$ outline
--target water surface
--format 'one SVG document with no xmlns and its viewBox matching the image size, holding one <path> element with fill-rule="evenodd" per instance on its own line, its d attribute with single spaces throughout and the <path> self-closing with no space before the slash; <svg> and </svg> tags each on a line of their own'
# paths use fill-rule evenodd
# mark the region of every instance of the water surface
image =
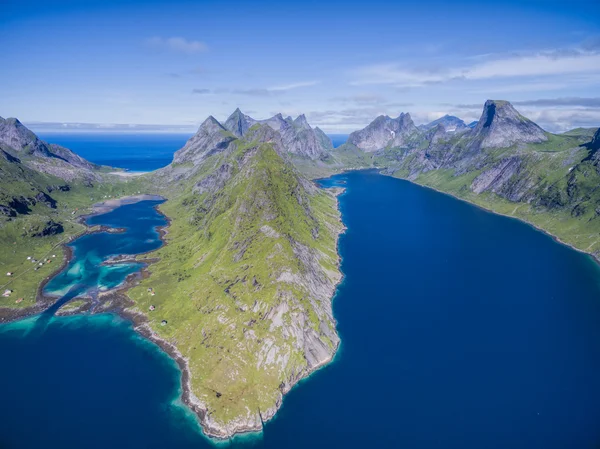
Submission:
<svg viewBox="0 0 600 449">
<path fill-rule="evenodd" d="M 600 268 L 587 256 L 554 242 L 551 238 L 516 220 L 494 215 L 440 193 L 371 172 L 356 172 L 336 176 L 322 183 L 347 187 L 339 202 L 348 231 L 339 240 L 345 277 L 333 302 L 342 344 L 336 360 L 291 391 L 279 412 L 259 439 L 234 440 L 233 446 L 264 448 L 342 448 L 481 449 L 530 449 L 597 448 L 600 441 Z M 32 321 L 0 326 L 0 352 L 3 358 L 0 381 L 6 387 L 0 410 L 0 447 L 21 448 L 60 447 L 65 449 L 87 447 L 167 448 L 211 447 L 199 432 L 193 416 L 172 402 L 178 395 L 179 371 L 161 350 L 137 337 L 129 325 L 109 315 L 90 317 L 53 318 L 40 333 Z"/>
<path fill-rule="evenodd" d="M 70 149 L 86 159 L 97 164 L 123 168 L 135 171 L 152 171 L 163 167 L 171 163 L 174 153 L 183 146 L 192 134 L 158 133 L 118 133 L 100 132 L 94 133 L 82 132 L 80 133 L 41 133 L 39 137 L 46 141 L 58 144 Z"/>
<path fill-rule="evenodd" d="M 71 296 L 111 289 L 123 283 L 127 276 L 140 270 L 144 264 L 138 262 L 109 264 L 105 263 L 113 256 L 124 255 L 134 255 L 154 250 L 162 245 L 157 228 L 167 224 L 166 218 L 155 210 L 156 206 L 164 201 L 158 200 L 148 200 L 124 205 L 110 212 L 89 217 L 85 222 L 89 225 L 104 225 L 116 232 L 101 231 L 85 235 L 68 244 L 73 250 L 72 260 L 63 271 L 48 282 L 44 291 L 47 295 L 63 296 L 70 292 Z"/>
</svg>

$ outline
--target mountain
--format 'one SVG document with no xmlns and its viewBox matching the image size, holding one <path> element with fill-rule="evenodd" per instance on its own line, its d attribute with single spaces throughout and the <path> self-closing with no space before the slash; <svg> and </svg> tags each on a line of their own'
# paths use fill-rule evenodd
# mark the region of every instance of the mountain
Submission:
<svg viewBox="0 0 600 449">
<path fill-rule="evenodd" d="M 237 137 L 243 137 L 246 133 L 257 121 L 249 116 L 242 113 L 238 107 L 229 117 L 224 124 L 225 128 L 230 131 Z"/>
<path fill-rule="evenodd" d="M 226 121 L 224 124 L 224 128 L 230 131 L 237 137 L 244 137 L 253 125 L 259 124 L 268 126 L 274 130 L 280 133 L 285 151 L 295 156 L 315 160 L 327 157 L 328 152 L 333 148 L 331 140 L 319 129 L 313 129 L 309 124 L 306 118 L 303 114 L 294 119 L 290 117 L 284 118 L 281 113 L 265 120 L 256 120 L 236 109 Z"/>
<path fill-rule="evenodd" d="M 390 147 L 399 147 L 406 143 L 410 138 L 420 134 L 420 132 L 411 119 L 410 114 L 406 113 L 402 113 L 396 119 L 381 115 L 378 117 L 365 128 L 362 130 L 351 133 L 348 139 L 348 143 L 366 152 L 371 152 Z"/>
<path fill-rule="evenodd" d="M 16 118 L 0 119 L 0 149 L 15 156 L 25 165 L 32 169 L 61 178 L 66 181 L 72 181 L 76 179 L 92 181 L 100 179 L 97 171 L 99 167 L 80 157 L 71 151 L 61 146 L 47 143 L 41 140 Z"/>
<path fill-rule="evenodd" d="M 467 123 L 467 127 L 472 129 L 476 127 L 478 122 L 479 121 L 473 121 L 468 124 Z"/>
<path fill-rule="evenodd" d="M 185 400 L 199 415 L 205 431 L 210 436 L 227 438 L 238 432 L 259 431 L 281 405 L 282 397 L 294 384 L 331 359 L 339 344 L 331 304 L 336 284 L 341 280 L 336 244 L 342 228 L 334 192 L 318 188 L 299 173 L 290 161 L 289 137 L 284 137 L 292 127 L 298 139 L 308 139 L 313 130 L 302 115 L 293 122 L 279 115 L 247 127 L 248 118 L 236 110 L 223 126 L 211 116 L 205 120 L 196 133 L 175 155 L 172 164 L 152 174 L 152 182 L 168 200 L 160 209 L 171 219 L 166 245 L 151 256 L 158 260 L 149 267 L 152 275 L 128 293 L 137 310 L 145 311 L 152 303 L 161 314 L 147 314 L 148 324 L 157 335 L 174 344 L 186 363 L 184 377 L 189 379 Z M 148 297 L 147 287 L 155 288 L 156 296 Z M 169 324 L 166 328 L 159 324 L 164 318 Z"/>
<path fill-rule="evenodd" d="M 481 145 L 482 148 L 507 148 L 514 144 L 535 143 L 544 142 L 548 140 L 545 131 L 532 121 L 519 114 L 513 106 L 508 101 L 488 100 L 485 104 L 481 117 L 474 129 L 474 135 L 482 140 Z"/>
<path fill-rule="evenodd" d="M 334 149 L 333 144 L 331 138 L 323 131 L 318 127 L 315 127 L 314 130 L 315 135 L 321 146 L 324 150 L 328 152 Z"/>
<path fill-rule="evenodd" d="M 418 134 L 408 129 L 402 142 L 396 140 L 398 124 L 388 117 L 379 117 L 364 129 L 353 134 L 349 140 L 355 145 L 344 145 L 331 152 L 331 157 L 343 164 L 334 166 L 335 170 L 356 168 L 377 167 L 385 173 L 438 189 L 492 210 L 530 222 L 578 248 L 600 257 L 600 159 L 598 130 L 592 137 L 591 130 L 575 130 L 562 134 L 550 134 L 521 114 L 508 101 L 488 100 L 484 105 L 480 119 L 472 129 L 467 128 L 458 133 L 447 133 L 442 123 Z"/>
<path fill-rule="evenodd" d="M 441 124 L 447 132 L 453 132 L 467 128 L 467 126 L 464 121 L 457 117 L 448 115 L 442 117 L 427 124 L 421 125 L 418 128 L 425 131 L 436 127 L 436 126 Z"/>
</svg>

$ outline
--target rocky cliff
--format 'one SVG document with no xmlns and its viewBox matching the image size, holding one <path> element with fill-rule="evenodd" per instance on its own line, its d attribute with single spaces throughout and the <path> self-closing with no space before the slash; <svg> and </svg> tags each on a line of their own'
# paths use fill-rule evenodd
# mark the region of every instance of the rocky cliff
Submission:
<svg viewBox="0 0 600 449">
<path fill-rule="evenodd" d="M 538 143 L 547 141 L 548 139 L 545 132 L 535 123 L 518 113 L 514 107 L 507 101 L 489 100 L 484 105 L 483 112 L 480 119 L 474 129 L 473 137 L 481 139 L 481 148 L 507 148 L 516 144 Z"/>
<path fill-rule="evenodd" d="M 364 129 L 351 133 L 348 140 L 349 143 L 366 152 L 372 152 L 390 147 L 399 147 L 405 145 L 413 138 L 420 135 L 420 132 L 414 124 L 409 113 L 403 113 L 395 119 L 388 116 L 379 116 Z"/>
<path fill-rule="evenodd" d="M 508 101 L 488 100 L 484 105 L 480 120 L 473 126 L 450 132 L 443 126 L 443 120 L 417 134 L 411 126 L 404 127 L 406 137 L 397 140 L 399 121 L 382 115 L 364 129 L 351 135 L 347 144 L 333 151 L 332 156 L 350 168 L 370 166 L 375 166 L 387 173 L 436 188 L 502 213 L 524 219 L 581 249 L 600 256 L 600 184 L 598 147 L 600 138 L 597 131 L 592 138 L 588 129 L 557 135 L 546 132 L 533 122 L 522 115 Z"/>
<path fill-rule="evenodd" d="M 274 130 L 279 132 L 282 140 L 285 151 L 295 156 L 315 160 L 327 157 L 328 153 L 333 147 L 330 139 L 318 128 L 314 129 L 310 126 L 306 118 L 303 114 L 294 119 L 290 117 L 284 118 L 280 113 L 268 119 L 262 120 L 256 120 L 236 109 L 224 124 L 224 127 L 231 132 L 237 137 L 241 137 L 245 136 L 252 126 L 257 124 L 266 125 Z"/>
<path fill-rule="evenodd" d="M 66 181 L 78 180 L 98 180 L 97 166 L 89 162 L 67 149 L 58 145 L 49 144 L 41 140 L 31 131 L 27 128 L 16 118 L 10 118 L 6 119 L 0 118 L 0 148 L 17 158 L 25 165 L 37 171 L 56 176 Z"/>
<path fill-rule="evenodd" d="M 442 125 L 447 132 L 454 132 L 466 129 L 468 127 L 463 120 L 457 117 L 449 115 L 446 115 L 427 124 L 421 125 L 420 124 L 419 129 L 426 131 L 435 128 L 439 125 Z"/>
</svg>

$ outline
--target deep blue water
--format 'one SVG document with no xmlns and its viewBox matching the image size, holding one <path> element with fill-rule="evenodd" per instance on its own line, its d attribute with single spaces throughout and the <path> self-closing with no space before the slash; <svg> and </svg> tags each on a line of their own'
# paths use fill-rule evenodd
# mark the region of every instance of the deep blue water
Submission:
<svg viewBox="0 0 600 449">
<path fill-rule="evenodd" d="M 346 142 L 349 136 L 348 134 L 328 134 L 328 135 L 332 141 L 334 148 L 336 148 L 340 146 Z"/>
<path fill-rule="evenodd" d="M 182 148 L 191 135 L 187 134 L 157 133 L 82 133 L 42 133 L 38 134 L 43 140 L 64 146 L 86 159 L 97 164 L 123 168 L 133 171 L 152 171 L 163 167 L 172 162 L 175 151 Z M 348 135 L 342 134 L 329 134 L 335 148 L 346 142 Z"/>
<path fill-rule="evenodd" d="M 369 172 L 353 172 L 322 181 L 327 185 L 341 184 L 348 189 L 339 202 L 347 229 L 340 241 L 344 278 L 333 303 L 342 345 L 335 361 L 296 387 L 260 438 L 238 441 L 244 447 L 271 448 L 409 448 L 413 449 L 598 448 L 600 437 L 600 269 L 588 256 L 571 250 L 525 224 L 490 213 L 431 190 Z M 172 400 L 178 396 L 179 373 L 173 363 L 152 345 L 136 336 L 126 322 L 105 316 L 53 318 L 41 330 L 29 321 L 0 326 L 0 348 L 3 358 L 0 381 L 4 386 L 0 414 L 0 447 L 21 448 L 55 447 L 68 448 L 192 448 L 209 447 L 209 443 L 197 432 L 197 422 Z"/>
<path fill-rule="evenodd" d="M 70 149 L 89 161 L 99 164 L 128 169 L 132 171 L 151 171 L 165 166 L 172 162 L 174 152 L 181 148 L 191 136 L 190 134 L 152 133 L 121 133 L 117 134 L 111 133 L 41 133 L 40 138 L 51 143 L 58 144 Z"/>
<path fill-rule="evenodd" d="M 147 201 L 124 205 L 105 214 L 92 216 L 86 220 L 88 225 L 103 225 L 124 230 L 118 233 L 100 232 L 85 235 L 68 244 L 73 249 L 73 257 L 66 269 L 49 281 L 45 288 L 45 293 L 58 296 L 82 294 L 92 290 L 107 290 L 121 284 L 129 274 L 139 271 L 144 264 L 136 263 L 103 264 L 109 257 L 117 255 L 134 255 L 154 250 L 162 245 L 157 228 L 167 223 L 165 217 L 157 212 L 154 207 L 163 201 Z"/>
</svg>

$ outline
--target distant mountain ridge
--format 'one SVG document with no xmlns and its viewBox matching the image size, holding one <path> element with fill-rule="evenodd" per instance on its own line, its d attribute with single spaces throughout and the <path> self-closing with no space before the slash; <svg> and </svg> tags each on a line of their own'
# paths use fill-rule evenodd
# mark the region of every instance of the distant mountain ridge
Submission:
<svg viewBox="0 0 600 449">
<path fill-rule="evenodd" d="M 78 179 L 97 180 L 98 176 L 96 171 L 99 167 L 77 155 L 68 149 L 58 145 L 46 143 L 38 138 L 36 134 L 31 131 L 15 118 L 4 119 L 0 117 L 0 149 L 11 154 L 28 167 L 41 172 L 59 177 L 67 181 Z"/>
<path fill-rule="evenodd" d="M 304 114 L 299 115 L 295 120 L 290 117 L 284 118 L 281 113 L 277 114 L 270 118 L 263 120 L 257 120 L 241 112 L 239 108 L 233 112 L 223 124 L 224 128 L 233 133 L 238 138 L 245 137 L 247 133 L 253 126 L 258 124 L 267 126 L 280 133 L 283 146 L 288 153 L 313 160 L 326 157 L 328 152 L 334 148 L 330 138 L 318 127 L 313 129 L 309 124 Z"/>
<path fill-rule="evenodd" d="M 463 120 L 455 116 L 447 115 L 442 117 L 431 122 L 427 124 L 421 125 L 418 128 L 424 131 L 431 129 L 441 124 L 447 132 L 452 132 L 461 130 L 467 128 L 467 126 Z"/>
</svg>

